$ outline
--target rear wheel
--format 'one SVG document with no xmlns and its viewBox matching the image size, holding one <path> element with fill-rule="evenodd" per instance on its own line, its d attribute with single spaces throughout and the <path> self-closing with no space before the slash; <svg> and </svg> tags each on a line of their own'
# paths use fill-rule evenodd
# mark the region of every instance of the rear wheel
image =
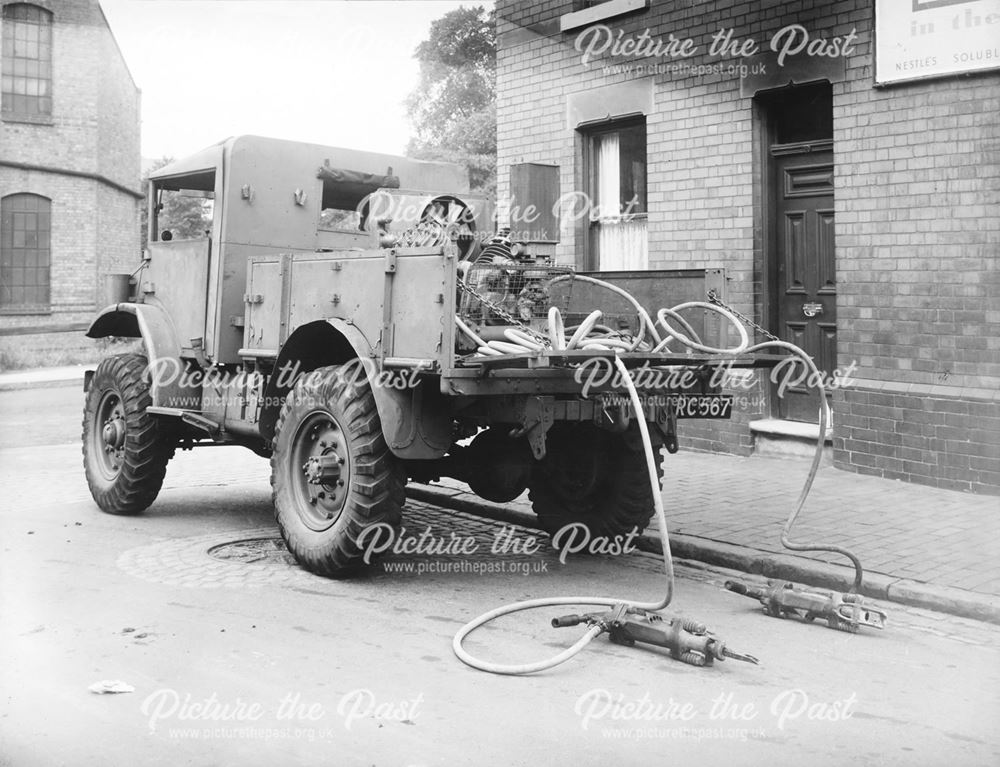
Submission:
<svg viewBox="0 0 1000 767">
<path fill-rule="evenodd" d="M 162 431 L 156 419 L 147 413 L 147 408 L 152 405 L 149 389 L 147 361 L 143 356 L 129 354 L 103 359 L 95 371 L 86 397 L 82 434 L 85 475 L 93 498 L 103 511 L 113 514 L 133 514 L 142 511 L 153 503 L 162 485 L 167 463 L 173 454 L 174 440 Z"/>
<path fill-rule="evenodd" d="M 586 525 L 591 536 L 614 537 L 644 530 L 654 512 L 645 455 L 638 427 L 634 424 L 623 433 L 613 434 L 588 424 L 555 424 L 547 436 L 546 457 L 534 467 L 529 496 L 542 529 L 554 536 L 565 525 L 580 523 Z M 651 429 L 658 478 L 662 478 L 662 459 L 657 432 Z"/>
<path fill-rule="evenodd" d="M 337 576 L 360 564 L 364 552 L 357 541 L 367 527 L 378 524 L 399 525 L 404 497 L 405 475 L 386 445 L 372 392 L 366 381 L 356 381 L 356 367 L 331 366 L 316 370 L 300 379 L 285 400 L 277 423 L 271 460 L 273 497 L 277 522 L 288 548 L 304 568 L 324 576 Z"/>
</svg>

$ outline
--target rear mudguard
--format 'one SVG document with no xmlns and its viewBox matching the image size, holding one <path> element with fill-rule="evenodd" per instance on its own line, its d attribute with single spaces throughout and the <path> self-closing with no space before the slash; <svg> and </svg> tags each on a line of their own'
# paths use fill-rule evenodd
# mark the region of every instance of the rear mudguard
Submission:
<svg viewBox="0 0 1000 767">
<path fill-rule="evenodd" d="M 387 444 L 394 455 L 401 458 L 415 460 L 439 458 L 447 452 L 452 440 L 452 421 L 450 402 L 440 393 L 437 379 L 383 370 L 375 355 L 372 345 L 358 327 L 346 320 L 334 318 L 306 324 L 296 329 L 281 348 L 266 388 L 259 426 L 261 435 L 270 441 L 273 437 L 282 402 L 300 375 L 323 366 L 355 364 L 354 374 L 366 378 L 371 387 Z"/>
</svg>

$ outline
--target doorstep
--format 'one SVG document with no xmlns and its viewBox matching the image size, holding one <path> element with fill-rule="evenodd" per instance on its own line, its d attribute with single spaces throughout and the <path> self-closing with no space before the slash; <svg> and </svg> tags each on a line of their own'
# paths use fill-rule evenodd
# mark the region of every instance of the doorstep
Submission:
<svg viewBox="0 0 1000 767">
<path fill-rule="evenodd" d="M 775 457 L 798 457 L 811 459 L 814 455 L 819 434 L 819 425 L 815 424 L 781 419 L 770 418 L 751 421 L 749 425 L 753 440 L 754 454 Z M 824 436 L 823 465 L 833 465 L 832 442 L 832 429 L 828 429 Z"/>
</svg>

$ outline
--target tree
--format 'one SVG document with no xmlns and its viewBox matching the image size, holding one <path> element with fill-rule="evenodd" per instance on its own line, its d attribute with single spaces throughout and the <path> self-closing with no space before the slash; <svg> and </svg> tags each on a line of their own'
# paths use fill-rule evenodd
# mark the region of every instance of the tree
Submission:
<svg viewBox="0 0 1000 767">
<path fill-rule="evenodd" d="M 432 22 L 428 39 L 418 45 L 414 55 L 420 65 L 420 77 L 417 87 L 405 102 L 415 133 L 407 148 L 407 155 L 420 159 L 451 161 L 462 164 L 468 169 L 472 188 L 493 194 L 495 190 L 496 158 L 496 36 L 495 13 L 481 7 L 459 8 Z"/>
<path fill-rule="evenodd" d="M 158 216 L 159 231 L 170 230 L 175 239 L 184 239 L 203 237 L 211 225 L 211 210 L 213 201 L 187 193 L 164 190 L 161 199 L 162 206 Z M 149 181 L 149 174 L 173 162 L 173 158 L 164 157 L 154 162 L 144 173 L 142 180 L 142 191 L 145 199 L 148 195 Z M 148 206 L 143 202 L 140 218 L 142 249 L 146 248 L 148 225 Z"/>
</svg>

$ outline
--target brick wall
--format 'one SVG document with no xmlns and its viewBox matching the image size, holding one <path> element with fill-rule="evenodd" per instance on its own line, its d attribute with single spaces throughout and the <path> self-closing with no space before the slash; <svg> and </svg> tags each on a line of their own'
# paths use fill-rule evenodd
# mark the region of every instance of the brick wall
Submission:
<svg viewBox="0 0 1000 767">
<path fill-rule="evenodd" d="M 15 159 L 21 162 L 89 172 L 98 172 L 97 149 L 98 96 L 102 61 L 102 31 L 86 11 L 92 4 L 84 0 L 63 0 L 38 4 L 53 12 L 52 84 L 53 98 L 52 125 L 40 125 L 5 121 L 0 124 L 0 153 L 5 159 Z"/>
<path fill-rule="evenodd" d="M 1000 81 L 997 73 L 876 89 L 872 87 L 872 4 L 866 0 L 820 3 L 807 0 L 760 5 L 734 1 L 712 5 L 652 3 L 648 10 L 605 22 L 629 37 L 648 29 L 653 38 L 692 37 L 704 53 L 709 39 L 721 26 L 733 26 L 736 37 L 766 40 L 785 24 L 801 23 L 815 36 L 834 37 L 856 30 L 855 51 L 846 58 L 846 79 L 833 83 L 839 366 L 857 362 L 859 383 L 834 398 L 835 461 L 843 468 L 984 492 L 999 491 L 996 420 L 957 438 L 963 417 L 997 415 L 993 395 L 1000 387 L 1000 314 L 988 304 L 1000 293 L 996 267 L 1000 237 Z M 753 98 L 741 96 L 739 74 L 723 73 L 695 76 L 653 75 L 654 109 L 646 118 L 650 268 L 725 268 L 729 303 L 761 321 L 766 263 L 759 229 L 763 220 L 753 150 L 756 139 Z M 617 61 L 606 56 L 584 67 L 573 45 L 576 33 L 558 33 L 559 15 L 574 10 L 572 1 L 531 3 L 498 1 L 498 194 L 502 201 L 509 191 L 509 166 L 521 162 L 547 162 L 559 165 L 562 191 L 583 190 L 581 140 L 567 120 L 566 95 L 637 77 L 603 68 Z M 684 422 L 682 446 L 748 454 L 753 448 L 747 422 L 771 413 L 767 387 L 762 383 L 731 422 Z M 564 219 L 556 255 L 562 263 L 575 263 L 584 246 L 580 229 Z M 904 433 L 933 412 L 935 431 L 921 442 Z M 698 55 L 688 62 L 695 66 L 719 61 Z M 886 384 L 903 390 L 885 394 Z"/>
<path fill-rule="evenodd" d="M 100 66 L 102 74 L 98 82 L 97 118 L 98 122 L 95 137 L 95 152 L 97 167 L 102 175 L 129 188 L 138 189 L 140 176 L 140 95 L 109 28 L 104 23 L 99 27 L 100 35 Z"/>
<path fill-rule="evenodd" d="M 842 468 L 943 487 L 996 493 L 1000 485 L 1000 287 L 1000 78 L 995 72 L 958 79 L 922 82 L 878 90 L 860 76 L 847 82 L 835 123 L 839 363 L 858 361 L 860 381 L 836 398 L 835 462 Z"/>
<path fill-rule="evenodd" d="M 129 189 L 139 190 L 139 95 L 96 0 L 45 0 L 37 4 L 53 12 L 53 112 L 51 125 L 0 122 L 0 160 L 29 164 L 101 176 Z M 17 169 L 0 165 L 0 196 L 22 192 L 36 193 L 51 199 L 52 223 L 51 258 L 51 311 L 45 315 L 0 315 L 0 328 L 49 324 L 56 326 L 89 320 L 103 301 L 103 274 L 133 270 L 139 256 L 138 203 L 135 197 L 99 180 L 60 173 Z"/>
<path fill-rule="evenodd" d="M 56 174 L 11 169 L 0 166 L 0 196 L 21 192 L 41 195 L 51 200 L 51 231 L 50 312 L 41 316 L 37 314 L 0 315 L 0 327 L 36 326 L 47 323 L 58 325 L 81 321 L 91 316 L 96 307 L 95 292 L 98 252 L 97 244 L 98 224 L 98 183 L 92 180 Z"/>
<path fill-rule="evenodd" d="M 995 494 L 1000 486 L 1000 404 L 994 389 L 956 395 L 951 387 L 935 386 L 926 390 L 913 388 L 906 384 L 873 382 L 838 393 L 834 405 L 839 425 L 834 438 L 836 463 L 840 468 L 951 489 Z"/>
</svg>

